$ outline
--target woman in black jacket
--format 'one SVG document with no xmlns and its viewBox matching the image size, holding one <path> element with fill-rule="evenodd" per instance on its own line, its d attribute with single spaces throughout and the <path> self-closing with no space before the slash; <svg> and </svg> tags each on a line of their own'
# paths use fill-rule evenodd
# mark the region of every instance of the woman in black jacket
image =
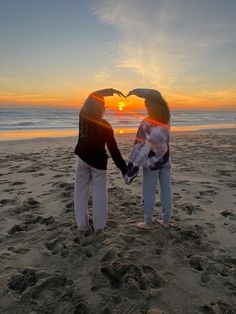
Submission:
<svg viewBox="0 0 236 314">
<path fill-rule="evenodd" d="M 75 214 L 77 225 L 80 230 L 90 230 L 88 215 L 87 211 L 89 187 L 91 184 L 93 201 L 93 227 L 95 231 L 102 229 L 106 226 L 108 212 L 107 205 L 107 196 L 106 177 L 107 161 L 108 157 L 104 146 L 107 145 L 112 158 L 117 167 L 120 169 L 123 175 L 126 173 L 127 167 L 125 162 L 121 155 L 114 137 L 114 132 L 111 126 L 103 117 L 105 110 L 104 96 L 111 96 L 114 94 L 123 95 L 120 91 L 112 89 L 105 89 L 103 90 L 97 91 L 89 95 L 80 112 L 79 121 L 79 135 L 77 144 L 75 149 L 75 153 L 77 156 L 77 161 L 75 181 L 74 203 L 75 207 Z"/>
</svg>

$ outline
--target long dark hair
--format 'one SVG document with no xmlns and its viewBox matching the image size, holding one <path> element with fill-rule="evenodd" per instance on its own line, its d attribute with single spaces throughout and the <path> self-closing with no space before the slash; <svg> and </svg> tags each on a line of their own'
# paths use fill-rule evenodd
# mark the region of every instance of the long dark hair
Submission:
<svg viewBox="0 0 236 314">
<path fill-rule="evenodd" d="M 79 118 L 79 137 L 82 138 L 90 138 L 96 136 L 99 129 L 99 125 L 103 124 L 102 123 L 102 118 L 105 108 L 104 103 L 104 99 L 100 97 L 99 97 L 95 94 L 91 94 L 86 100 L 83 106 L 80 111 Z"/>
<path fill-rule="evenodd" d="M 164 124 L 169 124 L 170 120 L 170 111 L 167 103 L 162 96 L 157 102 L 156 98 L 155 100 L 149 99 L 145 99 L 145 105 L 150 118 L 155 121 L 160 122 Z"/>
<path fill-rule="evenodd" d="M 86 119 L 92 121 L 97 121 L 101 120 L 103 114 L 105 109 L 104 103 L 104 99 L 100 97 L 95 94 L 91 94 L 86 100 L 80 111 L 80 119 Z"/>
</svg>

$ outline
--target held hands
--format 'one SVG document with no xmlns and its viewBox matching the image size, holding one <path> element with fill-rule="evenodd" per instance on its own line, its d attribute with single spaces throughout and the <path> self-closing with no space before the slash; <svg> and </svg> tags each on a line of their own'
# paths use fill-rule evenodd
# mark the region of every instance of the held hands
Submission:
<svg viewBox="0 0 236 314">
<path fill-rule="evenodd" d="M 132 162 L 129 162 L 128 167 L 127 165 L 127 170 L 126 174 L 123 175 L 124 180 L 127 185 L 130 185 L 134 179 L 138 174 L 139 170 L 139 167 L 134 165 Z"/>
<path fill-rule="evenodd" d="M 127 96 L 124 95 L 121 91 L 113 89 L 113 94 L 118 94 L 116 95 L 121 96 L 126 98 Z"/>
<path fill-rule="evenodd" d="M 140 88 L 134 89 L 128 92 L 128 93 L 126 96 L 119 90 L 111 88 L 106 88 L 108 89 L 99 90 L 94 92 L 93 94 L 97 94 L 96 95 L 101 97 L 112 96 L 115 94 L 116 94 L 121 97 L 125 97 L 126 98 L 132 95 L 139 96 L 137 97 L 145 98 L 150 94 L 154 92 L 159 93 L 159 92 L 150 89 L 144 88 Z"/>
<path fill-rule="evenodd" d="M 94 92 L 93 94 L 94 94 L 101 97 L 112 96 L 115 94 L 117 94 L 119 96 L 126 97 L 121 91 L 111 88 L 106 88 L 108 89 L 99 90 Z"/>
<path fill-rule="evenodd" d="M 126 97 L 128 97 L 132 95 L 134 95 L 138 97 L 145 98 L 148 96 L 151 90 L 146 88 L 136 88 L 138 89 L 134 89 L 130 91 L 129 92 Z"/>
<path fill-rule="evenodd" d="M 133 95 L 144 98 L 149 93 L 149 89 L 134 89 L 128 92 L 129 93 L 125 96 L 122 92 L 118 90 L 112 89 L 113 93 L 126 98 L 132 95 Z"/>
<path fill-rule="evenodd" d="M 125 96 L 121 91 L 113 89 L 111 89 L 113 93 L 126 98 L 132 95 L 138 96 L 139 97 L 144 98 L 149 94 L 150 90 L 151 89 L 145 89 L 137 88 L 139 89 L 134 89 L 128 92 L 129 93 Z"/>
<path fill-rule="evenodd" d="M 126 98 L 132 95 L 134 95 L 140 97 L 144 97 L 148 94 L 149 90 L 147 89 L 134 89 L 130 91 L 129 92 L 126 96 L 120 91 L 118 90 L 113 89 L 113 93 Z"/>
</svg>

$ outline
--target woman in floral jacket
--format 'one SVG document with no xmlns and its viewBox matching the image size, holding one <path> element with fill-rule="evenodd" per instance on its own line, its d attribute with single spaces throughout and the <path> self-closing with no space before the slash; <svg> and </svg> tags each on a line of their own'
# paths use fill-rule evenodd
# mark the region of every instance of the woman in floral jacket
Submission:
<svg viewBox="0 0 236 314">
<path fill-rule="evenodd" d="M 152 229 L 153 217 L 153 211 L 155 204 L 155 198 L 157 182 L 159 180 L 160 188 L 160 195 L 162 210 L 162 219 L 156 221 L 165 228 L 170 228 L 171 205 L 172 201 L 171 190 L 171 180 L 170 171 L 171 165 L 170 161 L 169 144 L 170 118 L 170 113 L 167 103 L 158 91 L 150 89 L 135 89 L 129 92 L 128 96 L 133 95 L 144 98 L 148 116 L 142 120 L 137 132 L 136 138 L 128 166 L 128 171 L 124 177 L 126 184 L 130 184 L 137 175 L 140 167 L 143 167 L 143 198 L 144 222 L 139 222 L 136 227 L 147 230 Z"/>
</svg>

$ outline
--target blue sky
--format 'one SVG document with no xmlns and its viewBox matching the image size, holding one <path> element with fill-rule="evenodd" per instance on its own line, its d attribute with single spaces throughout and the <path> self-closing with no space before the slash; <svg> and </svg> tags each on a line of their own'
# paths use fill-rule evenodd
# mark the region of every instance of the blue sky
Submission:
<svg viewBox="0 0 236 314">
<path fill-rule="evenodd" d="M 147 87 L 159 89 L 174 108 L 183 107 L 235 108 L 236 102 L 236 36 L 236 24 L 235 20 L 236 0 L 145 0 L 76 0 L 0 0 L 0 104 L 40 104 L 79 105 L 89 92 L 100 88 L 111 87 L 121 89 L 125 93 L 136 87 Z"/>
</svg>

